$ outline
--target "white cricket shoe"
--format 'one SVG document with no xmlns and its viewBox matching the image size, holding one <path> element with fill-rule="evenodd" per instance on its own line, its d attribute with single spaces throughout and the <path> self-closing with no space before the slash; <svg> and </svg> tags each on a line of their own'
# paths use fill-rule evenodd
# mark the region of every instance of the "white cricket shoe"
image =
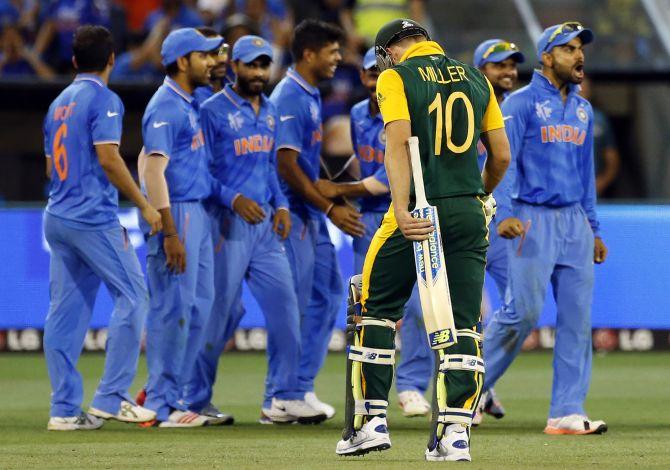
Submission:
<svg viewBox="0 0 670 470">
<path fill-rule="evenodd" d="M 398 395 L 399 405 L 403 412 L 403 416 L 408 417 L 416 417 L 428 415 L 431 411 L 431 406 L 430 404 L 421 393 L 415 390 L 408 390 L 399 393 Z"/>
<path fill-rule="evenodd" d="M 271 408 L 265 408 L 261 411 L 274 423 L 288 423 L 297 422 L 301 424 L 318 424 L 327 419 L 326 414 L 319 410 L 313 408 L 303 400 L 281 400 L 273 397 Z"/>
<path fill-rule="evenodd" d="M 557 435 L 575 435 L 600 434 L 605 433 L 608 429 L 607 424 L 601 420 L 590 420 L 587 416 L 576 414 L 555 418 L 548 418 L 547 425 L 544 430 L 544 434 Z"/>
<path fill-rule="evenodd" d="M 345 440 L 343 439 L 338 442 L 336 448 L 336 454 L 343 456 L 354 456 L 363 455 L 373 451 L 382 451 L 391 448 L 391 443 L 387 426 L 386 418 L 376 416 L 363 425 L 361 429 L 355 432 L 350 439 Z"/>
<path fill-rule="evenodd" d="M 466 426 L 459 424 L 452 424 L 447 427 L 444 435 L 440 440 L 436 448 L 432 450 L 426 449 L 425 454 L 426 461 L 471 461 L 469 449 L 469 434 Z"/>
<path fill-rule="evenodd" d="M 65 417 L 51 417 L 48 422 L 47 429 L 51 431 L 65 431 L 88 430 L 95 430 L 101 428 L 104 424 L 104 420 L 90 414 L 83 412 L 79 416 Z"/>
<path fill-rule="evenodd" d="M 92 407 L 89 408 L 88 413 L 99 418 L 106 419 L 112 419 L 123 422 L 130 423 L 142 423 L 152 421 L 156 419 L 156 413 L 153 411 L 143 407 L 124 400 L 121 402 L 119 410 L 115 415 Z"/>
<path fill-rule="evenodd" d="M 314 392 L 306 392 L 304 398 L 305 402 L 310 406 L 316 410 L 321 412 L 325 414 L 327 419 L 333 418 L 336 412 L 335 408 L 332 406 L 319 400 Z"/>
<path fill-rule="evenodd" d="M 168 428 L 188 428 L 208 426 L 210 423 L 208 417 L 194 412 L 188 411 L 175 410 L 168 416 L 168 420 L 159 423 L 157 427 Z"/>
</svg>

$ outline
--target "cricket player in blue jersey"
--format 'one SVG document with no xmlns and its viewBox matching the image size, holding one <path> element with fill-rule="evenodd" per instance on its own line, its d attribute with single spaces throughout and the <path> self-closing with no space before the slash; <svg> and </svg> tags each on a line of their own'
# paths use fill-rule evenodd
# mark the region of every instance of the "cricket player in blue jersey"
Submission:
<svg viewBox="0 0 670 470">
<path fill-rule="evenodd" d="M 73 64 L 78 73 L 75 79 L 52 103 L 44 121 L 44 140 L 47 174 L 51 180 L 48 204 L 44 217 L 45 236 L 51 250 L 50 273 L 50 306 L 44 328 L 44 349 L 52 388 L 50 418 L 47 429 L 61 431 L 98 429 L 109 418 L 125 422 L 146 422 L 155 419 L 155 413 L 134 403 L 127 392 L 136 374 L 142 328 L 147 310 L 147 292 L 139 262 L 125 230 L 117 216 L 119 190 L 139 207 L 150 236 L 161 229 L 161 216 L 142 195 L 119 154 L 124 108 L 120 98 L 106 87 L 114 64 L 113 41 L 110 31 L 100 26 L 82 26 L 76 30 L 73 41 Z M 83 387 L 82 378 L 76 368 L 101 280 L 115 302 L 109 323 L 105 368 L 88 413 L 82 412 Z"/>
<path fill-rule="evenodd" d="M 360 198 L 361 221 L 366 225 L 365 235 L 353 239 L 354 263 L 354 273 L 361 273 L 368 248 L 372 239 L 391 203 L 388 179 L 384 164 L 385 139 L 384 126 L 377 101 L 376 84 L 379 73 L 376 62 L 374 47 L 366 51 L 360 76 L 362 82 L 369 92 L 369 97 L 353 106 L 351 112 L 351 133 L 353 148 L 360 171 L 360 182 L 336 184 L 327 180 L 318 180 L 317 187 L 324 196 L 330 198 L 347 197 Z M 427 342 L 420 303 L 416 288 L 406 307 L 400 331 L 402 347 L 401 361 L 396 370 L 396 381 L 399 403 L 404 415 L 410 417 L 427 415 L 432 407 L 424 396 L 433 373 L 433 355 Z"/>
<path fill-rule="evenodd" d="M 229 45 L 226 43 L 222 50 L 217 50 L 209 52 L 214 60 L 215 64 L 210 73 L 209 83 L 203 86 L 199 86 L 193 91 L 193 95 L 200 107 L 209 98 L 223 89 L 228 82 L 228 75 Z M 195 29 L 208 38 L 220 38 L 225 41 L 225 39 L 212 28 L 203 26 Z"/>
<path fill-rule="evenodd" d="M 221 37 L 207 38 L 192 27 L 172 31 L 163 42 L 161 56 L 168 76 L 147 105 L 142 122 L 144 148 L 138 166 L 142 183 L 150 200 L 162 214 L 163 234 L 148 241 L 147 272 L 150 295 L 150 310 L 147 322 L 147 359 L 149 374 L 146 386 L 146 407 L 157 412 L 157 424 L 162 427 L 195 427 L 210 424 L 207 417 L 188 411 L 182 400 L 184 385 L 191 373 L 204 338 L 204 332 L 214 299 L 212 244 L 210 222 L 202 202 L 213 194 L 221 200 L 228 196 L 222 187 L 217 188 L 208 168 L 208 158 L 200 122 L 198 106 L 192 95 L 194 88 L 209 83 L 209 75 L 214 63 L 209 51 L 222 49 L 223 41 Z"/>
<path fill-rule="evenodd" d="M 292 44 L 292 52 L 295 63 L 273 91 L 270 99 L 279 111 L 278 129 L 276 146 L 279 172 L 283 189 L 289 201 L 292 229 L 285 244 L 292 269 L 301 321 L 301 354 L 299 370 L 299 387 L 309 405 L 331 417 L 336 413 L 333 407 L 320 401 L 314 393 L 314 380 L 327 354 L 328 345 L 337 314 L 343 301 L 343 287 L 335 250 L 328 234 L 326 216 L 339 228 L 353 236 L 364 235 L 364 226 L 360 221 L 360 214 L 350 206 L 336 204 L 322 195 L 315 186 L 319 174 L 322 133 L 321 100 L 317 85 L 320 81 L 332 78 L 341 59 L 340 44 L 343 40 L 342 32 L 337 27 L 315 20 L 305 20 L 296 27 Z"/>
<path fill-rule="evenodd" d="M 482 71 L 491 84 L 497 100 L 500 105 L 511 92 L 518 81 L 518 64 L 524 62 L 525 58 L 514 43 L 501 39 L 489 39 L 478 45 L 474 52 L 473 65 Z M 503 304 L 507 280 L 507 241 L 499 236 L 495 229 L 489 230 L 489 248 L 487 254 L 486 270 L 494 281 L 499 295 L 499 302 Z M 480 425 L 484 412 L 491 415 L 498 419 L 504 417 L 505 412 L 492 387 L 487 392 L 483 393 L 473 419 L 473 425 Z M 478 144 L 480 169 L 483 169 L 487 155 L 485 147 L 481 141 Z M 501 186 L 497 186 L 493 193 L 494 198 L 498 198 Z M 487 325 L 491 315 L 484 317 L 483 324 Z"/>
<path fill-rule="evenodd" d="M 229 192 L 225 206 L 212 204 L 209 210 L 212 220 L 212 234 L 216 247 L 214 256 L 216 297 L 213 312 L 207 325 L 205 345 L 198 357 L 197 366 L 188 384 L 185 401 L 191 410 L 202 412 L 210 403 L 219 358 L 225 345 L 229 322 L 239 323 L 237 305 L 241 283 L 244 279 L 264 312 L 268 334 L 267 352 L 269 361 L 268 374 L 270 383 L 263 406 L 263 414 L 273 422 L 317 423 L 326 419 L 326 414 L 305 404 L 304 393 L 298 386 L 298 369 L 300 357 L 300 333 L 298 305 L 289 262 L 281 240 L 288 236 L 291 226 L 287 200 L 279 187 L 275 149 L 278 115 L 274 106 L 262 93 L 269 80 L 273 48 L 262 37 L 249 35 L 239 39 L 233 48 L 232 57 L 236 81 L 205 102 L 201 109 L 201 118 L 206 144 L 211 155 L 210 169 L 214 176 Z"/>
<path fill-rule="evenodd" d="M 591 308 L 594 277 L 594 263 L 603 263 L 608 252 L 600 236 L 595 207 L 596 201 L 593 150 L 593 115 L 590 103 L 578 94 L 579 84 L 584 78 L 584 46 L 593 40 L 593 33 L 577 22 L 568 22 L 545 29 L 537 44 L 537 54 L 542 70 L 535 70 L 530 84 L 512 94 L 504 101 L 502 109 L 512 153 L 512 161 L 498 201 L 497 230 L 501 237 L 515 239 L 508 245 L 508 283 L 504 308 L 495 313 L 485 332 L 485 356 L 487 371 L 484 390 L 491 388 L 518 354 L 525 339 L 536 324 L 542 309 L 547 285 L 552 284 L 557 310 L 553 387 L 548 421 L 544 431 L 548 434 L 588 434 L 605 432 L 608 428 L 602 420 L 589 420 L 584 409 L 591 373 Z"/>
</svg>

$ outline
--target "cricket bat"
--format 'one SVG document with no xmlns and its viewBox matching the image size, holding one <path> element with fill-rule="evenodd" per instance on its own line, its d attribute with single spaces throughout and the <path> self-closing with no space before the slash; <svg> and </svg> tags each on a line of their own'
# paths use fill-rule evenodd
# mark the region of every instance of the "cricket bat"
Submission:
<svg viewBox="0 0 670 470">
<path fill-rule="evenodd" d="M 435 206 L 430 206 L 426 198 L 423 179 L 419 149 L 419 139 L 415 136 L 408 138 L 408 143 L 415 191 L 416 205 L 412 213 L 412 217 L 430 219 L 434 227 L 428 239 L 418 242 L 413 242 L 415 263 L 421 307 L 429 344 L 432 349 L 442 349 L 457 343 L 457 337 L 453 314 L 437 210 Z"/>
</svg>

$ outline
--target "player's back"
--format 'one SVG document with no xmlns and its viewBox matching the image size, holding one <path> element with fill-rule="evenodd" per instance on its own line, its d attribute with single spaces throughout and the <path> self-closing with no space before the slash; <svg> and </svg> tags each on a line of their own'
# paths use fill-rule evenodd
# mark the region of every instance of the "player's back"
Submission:
<svg viewBox="0 0 670 470">
<path fill-rule="evenodd" d="M 491 99 L 496 100 L 492 89 L 481 72 L 470 66 L 437 53 L 427 55 L 413 55 L 393 68 L 402 78 L 411 120 L 412 134 L 419 138 L 426 193 L 429 199 L 454 196 L 483 194 L 482 182 L 477 160 L 477 140 L 485 126 L 483 121 Z"/>
<path fill-rule="evenodd" d="M 95 148 L 96 144 L 119 143 L 121 123 L 123 116 L 123 107 L 119 98 L 107 88 L 98 77 L 80 74 L 54 101 L 50 107 L 44 122 L 45 154 L 52 159 L 52 173 L 47 210 L 49 214 L 89 225 L 107 224 L 116 220 L 116 210 L 118 206 L 118 194 L 116 189 L 112 186 L 99 163 Z"/>
</svg>

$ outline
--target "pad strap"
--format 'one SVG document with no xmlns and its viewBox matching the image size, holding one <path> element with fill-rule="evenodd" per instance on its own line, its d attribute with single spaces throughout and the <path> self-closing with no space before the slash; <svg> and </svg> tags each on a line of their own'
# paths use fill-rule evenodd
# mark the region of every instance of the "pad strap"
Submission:
<svg viewBox="0 0 670 470">
<path fill-rule="evenodd" d="M 359 326 L 373 326 L 384 327 L 389 328 L 395 331 L 396 327 L 396 323 L 390 320 L 386 319 L 380 319 L 372 317 L 360 317 L 360 321 L 357 322 Z"/>
<path fill-rule="evenodd" d="M 470 355 L 452 354 L 445 354 L 440 361 L 440 371 L 444 372 L 448 370 L 468 370 L 483 373 L 485 372 L 484 361 L 479 357 Z"/>
<path fill-rule="evenodd" d="M 353 361 L 360 362 L 382 365 L 394 365 L 395 361 L 395 350 L 371 348 L 360 346 L 350 345 L 349 348 L 348 358 Z"/>
<path fill-rule="evenodd" d="M 459 338 L 464 337 L 469 337 L 474 339 L 477 341 L 481 341 L 482 339 L 482 335 L 478 332 L 471 329 L 460 329 L 456 331 Z"/>
<path fill-rule="evenodd" d="M 355 400 L 355 415 L 365 415 L 370 416 L 385 415 L 387 411 L 388 402 L 384 400 Z"/>
<path fill-rule="evenodd" d="M 464 424 L 470 426 L 472 422 L 474 411 L 462 408 L 452 408 L 448 407 L 445 409 L 440 411 L 438 417 L 438 423 L 445 424 L 456 424 L 454 423 Z"/>
</svg>

